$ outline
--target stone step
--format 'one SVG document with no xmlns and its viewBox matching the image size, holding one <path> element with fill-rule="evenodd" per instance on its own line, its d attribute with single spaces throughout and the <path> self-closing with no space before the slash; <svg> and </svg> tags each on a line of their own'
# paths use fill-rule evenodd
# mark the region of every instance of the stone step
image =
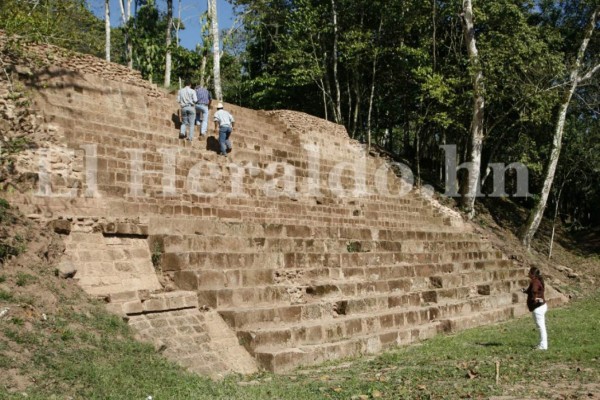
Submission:
<svg viewBox="0 0 600 400">
<path fill-rule="evenodd" d="M 164 120 L 160 123 L 148 124 L 152 117 L 142 119 L 139 123 L 131 124 L 131 114 L 120 118 L 112 116 L 117 119 L 110 124 L 106 121 L 111 118 L 111 113 L 92 111 L 96 108 L 74 108 L 73 104 L 63 104 L 55 105 L 46 102 L 43 107 L 48 115 L 53 115 L 57 120 L 63 118 L 63 127 L 77 130 L 75 137 L 80 137 L 82 132 L 88 130 L 94 132 L 114 132 L 125 148 L 132 147 L 135 142 L 139 147 L 140 140 L 144 143 L 149 143 L 146 147 L 151 150 L 166 138 L 169 144 L 176 145 L 175 137 L 172 132 L 162 139 L 154 135 L 149 135 L 150 132 L 163 136 L 170 130 L 176 130 L 170 120 Z M 298 148 L 291 147 L 286 151 L 278 151 L 282 154 L 274 155 L 282 160 L 290 160 L 298 153 Z M 242 127 L 238 139 L 241 143 L 250 140 L 255 140 Z M 91 114 L 85 118 L 86 124 L 82 126 L 79 122 L 83 113 Z M 272 141 L 272 134 L 264 134 L 265 139 Z M 332 159 L 329 157 L 321 162 L 327 164 Z M 276 142 L 279 147 L 284 146 L 283 142 Z M 245 147 L 253 148 L 255 144 Z M 128 140 L 127 136 L 134 136 Z M 131 128 L 122 128 L 124 125 Z"/>
<path fill-rule="evenodd" d="M 472 274 L 463 274 L 457 279 L 450 279 L 444 282 L 445 286 L 441 286 L 439 277 L 415 277 L 365 281 L 331 280 L 325 280 L 306 282 L 271 284 L 256 283 L 252 285 L 234 284 L 228 287 L 220 281 L 212 285 L 213 280 L 205 280 L 194 285 L 193 280 L 187 281 L 178 276 L 175 280 L 178 288 L 188 290 L 197 289 L 199 303 L 215 308 L 243 307 L 250 303 L 255 305 L 270 304 L 277 302 L 289 304 L 311 303 L 325 299 L 346 298 L 359 298 L 363 296 L 382 294 L 402 294 L 432 290 L 437 290 L 427 295 L 427 300 L 435 302 L 446 294 L 453 294 L 456 289 L 460 293 L 466 293 L 464 288 L 469 287 L 468 292 L 475 292 L 481 295 L 500 294 L 515 291 L 526 285 L 527 280 L 520 278 L 497 281 L 492 280 L 494 274 L 490 273 L 484 274 L 474 273 Z M 265 276 L 265 280 L 272 280 L 273 276 Z"/>
<path fill-rule="evenodd" d="M 381 264 L 388 265 L 406 263 L 440 263 L 470 261 L 500 260 L 503 254 L 494 251 L 458 252 L 447 252 L 443 254 L 428 252 L 379 252 L 357 253 L 330 253 L 326 255 L 318 252 L 297 252 L 293 253 L 275 252 L 232 252 L 227 253 L 219 252 L 189 252 L 176 252 L 163 254 L 162 265 L 163 271 L 170 272 L 185 270 L 211 269 L 256 268 L 267 266 L 271 268 L 293 269 L 314 268 L 319 266 L 336 267 L 361 267 Z"/>
<path fill-rule="evenodd" d="M 368 315 L 363 318 L 356 317 L 335 319 L 325 323 L 306 324 L 280 328 L 238 331 L 239 340 L 252 353 L 265 369 L 278 373 L 289 371 L 299 365 L 311 365 L 334 359 L 380 352 L 384 349 L 399 345 L 403 345 L 430 338 L 442 332 L 451 332 L 502 321 L 512 318 L 518 306 L 513 305 L 507 298 L 497 303 L 494 308 L 483 310 L 484 305 L 475 303 L 471 306 L 457 303 L 444 309 L 444 306 L 431 307 L 426 311 L 422 308 L 404 311 L 394 314 Z M 456 315 L 457 311 L 465 314 Z"/>
<path fill-rule="evenodd" d="M 412 343 L 434 337 L 439 331 L 439 322 L 433 322 L 423 325 L 397 330 L 397 329 L 365 336 L 352 338 L 335 342 L 301 346 L 292 348 L 276 349 L 263 348 L 255 353 L 256 359 L 264 369 L 276 373 L 282 373 L 287 372 L 301 365 L 305 366 L 318 364 L 326 361 L 367 354 L 373 354 L 394 346 Z"/>
<path fill-rule="evenodd" d="M 88 108 L 80 104 L 65 102 L 61 97 L 51 98 L 43 103 L 36 106 L 52 121 L 64 121 L 61 125 L 65 128 L 77 127 L 93 131 L 120 134 L 126 136 L 147 136 L 153 134 L 173 139 L 178 137 L 179 130 L 173 119 L 157 117 L 151 113 L 141 118 L 139 114 L 128 111 L 116 114 L 114 108 L 109 111 L 97 106 Z M 240 143 L 262 143 L 269 146 L 275 143 L 279 149 L 279 153 L 274 155 L 286 160 L 291 155 L 295 155 L 300 149 L 292 144 L 292 139 L 281 134 L 280 131 L 268 125 L 258 126 L 252 121 L 237 120 L 234 139 Z M 212 120 L 209 124 L 209 135 L 216 137 L 212 131 Z M 85 127 L 76 123 L 82 119 L 86 121 Z M 195 137 L 199 139 L 199 129 L 195 127 Z M 260 149 L 265 154 L 266 146 Z M 276 142 L 272 142 L 274 138 L 278 138 Z"/>
<path fill-rule="evenodd" d="M 371 313 L 378 313 L 396 308 L 409 306 L 420 307 L 436 304 L 447 304 L 451 301 L 463 301 L 460 299 L 492 299 L 490 296 L 480 295 L 475 287 L 463 287 L 450 289 L 435 289 L 402 293 L 393 293 L 361 295 L 353 297 L 347 296 L 340 296 L 336 298 L 320 298 L 304 304 L 280 304 L 256 305 L 250 308 L 238 306 L 230 308 L 222 308 L 218 311 L 231 327 L 237 330 L 254 326 L 270 326 L 285 323 L 297 323 L 318 320 L 325 318 L 335 318 L 341 315 L 351 316 L 356 314 Z M 512 304 L 513 297 L 511 293 L 503 293 L 493 296 L 494 300 L 503 298 Z"/>
<path fill-rule="evenodd" d="M 445 332 L 456 332 L 481 326 L 493 324 L 499 322 L 508 320 L 515 317 L 515 309 L 521 307 L 518 305 L 509 305 L 497 309 L 485 310 L 470 314 L 453 317 L 448 317 L 443 320 L 442 329 Z"/>
<path fill-rule="evenodd" d="M 493 322 L 509 319 L 513 312 L 513 302 L 511 294 L 506 294 L 501 297 L 492 301 L 488 298 L 481 297 L 477 298 L 454 300 L 435 305 L 415 306 L 408 305 L 402 308 L 389 309 L 376 312 L 362 313 L 351 315 L 340 315 L 334 318 L 325 318 L 318 320 L 264 325 L 239 329 L 237 334 L 240 340 L 252 354 L 259 353 L 266 348 L 271 350 L 297 347 L 322 343 L 336 342 L 349 338 L 373 335 L 383 332 L 396 331 L 413 328 L 435 322 L 440 322 L 442 328 L 446 331 L 467 328 L 466 322 L 461 325 L 462 321 L 470 321 L 477 315 L 481 314 L 486 316 L 487 322 L 494 318 Z"/>
<path fill-rule="evenodd" d="M 162 220 L 164 227 L 154 227 L 152 233 L 166 235 L 179 229 L 168 223 L 171 219 L 179 221 L 186 216 L 204 223 L 217 220 L 223 223 L 238 223 L 242 220 L 250 222 L 254 221 L 258 222 L 267 221 L 293 225 L 298 224 L 301 218 L 303 223 L 313 223 L 317 226 L 325 226 L 329 224 L 334 226 L 347 228 L 363 226 L 368 222 L 364 219 L 337 217 L 328 218 L 324 217 L 307 215 L 301 216 L 295 211 L 285 211 L 290 204 L 285 202 L 269 201 L 277 209 L 234 209 L 228 206 L 229 202 L 225 199 L 222 205 L 213 204 L 211 198 L 203 197 L 186 197 L 186 201 L 148 197 L 129 197 L 119 193 L 119 198 L 108 198 L 104 195 L 102 200 L 87 198 L 83 196 L 70 198 L 70 203 L 73 210 L 78 210 L 74 217 L 96 217 L 106 210 L 110 210 L 112 217 L 131 217 L 140 216 Z M 24 205 L 31 213 L 35 213 L 36 207 L 42 207 L 51 211 L 64 213 L 64 199 L 57 197 L 50 197 L 46 198 L 36 197 L 29 199 L 29 203 Z M 411 231 L 415 229 L 415 223 L 401 222 L 394 223 L 382 221 L 369 221 L 372 229 L 391 229 Z M 425 231 L 437 232 L 441 230 L 439 226 L 431 225 L 418 228 Z"/>
<path fill-rule="evenodd" d="M 259 221 L 245 221 L 225 222 L 217 220 L 196 220 L 183 217 L 158 218 L 152 228 L 155 235 L 173 236 L 175 241 L 191 236 L 206 235 L 211 236 L 285 238 L 325 238 L 355 240 L 377 240 L 412 242 L 421 241 L 482 241 L 478 236 L 468 232 L 454 231 L 427 230 L 417 227 L 402 230 L 357 224 L 354 220 L 351 225 L 342 224 L 334 225 L 322 222 L 310 223 L 302 223 L 299 217 L 297 223 L 291 224 L 270 217 Z M 221 200 L 208 198 L 206 200 L 216 203 L 220 201 L 230 204 L 226 199 Z M 254 207 L 260 207 L 261 201 L 247 203 Z M 272 203 L 277 203 L 278 199 L 273 199 Z M 198 198 L 193 201 L 200 201 L 204 199 Z M 302 209 L 294 209 L 293 212 L 297 212 Z"/>
<path fill-rule="evenodd" d="M 290 238 L 255 236 L 227 236 L 206 234 L 202 235 L 171 235 L 164 238 L 163 243 L 164 252 L 209 251 L 227 251 L 233 248 L 240 252 L 244 251 L 279 252 L 289 253 L 294 252 L 319 252 L 342 253 L 351 251 L 366 252 L 433 252 L 490 250 L 491 246 L 487 243 L 479 241 L 433 241 L 429 242 L 423 241 L 408 241 L 396 242 L 381 240 L 367 240 L 338 239 L 330 237 L 315 237 L 309 233 L 305 238 Z"/>
<path fill-rule="evenodd" d="M 266 347 L 273 349 L 317 344 L 327 342 L 335 342 L 353 337 L 370 335 L 394 329 L 399 330 L 426 324 L 440 320 L 442 315 L 450 316 L 457 311 L 469 313 L 473 306 L 469 302 L 463 301 L 454 303 L 452 307 L 446 305 L 424 306 L 408 306 L 401 309 L 389 309 L 376 312 L 362 313 L 351 315 L 340 315 L 336 317 L 317 320 L 275 324 L 244 328 L 237 331 L 241 341 L 251 353 L 259 352 Z"/>
<path fill-rule="evenodd" d="M 523 281 L 526 274 L 526 268 L 512 266 L 509 260 L 488 261 L 485 269 L 473 262 L 434 264 L 411 264 L 388 266 L 379 265 L 360 268 L 340 268 L 319 266 L 310 269 L 286 270 L 275 268 L 257 268 L 209 269 L 176 271 L 171 276 L 174 282 L 180 289 L 189 290 L 250 287 L 276 284 L 303 287 L 314 293 L 322 292 L 319 286 L 337 286 L 341 292 L 346 294 L 357 291 L 352 289 L 363 285 L 367 287 L 382 285 L 381 282 L 389 282 L 388 287 L 394 290 L 409 287 L 402 282 L 408 279 L 422 278 L 427 279 L 429 286 L 436 288 L 450 288 L 470 283 L 495 282 L 500 283 L 505 280 Z"/>
<path fill-rule="evenodd" d="M 161 151 L 165 149 L 157 147 L 155 136 L 150 142 L 140 143 L 140 139 L 128 139 L 119 134 L 112 137 L 96 132 L 91 132 L 86 128 L 78 128 L 76 133 L 66 133 L 74 140 L 73 147 L 78 148 L 78 143 L 91 142 L 102 142 L 97 146 L 98 174 L 107 174 L 105 179 L 100 178 L 100 185 L 122 182 L 123 188 L 127 187 L 134 168 L 143 168 L 144 190 L 162 194 L 165 171 L 169 168 Z M 224 190 L 230 194 L 234 193 L 230 186 L 244 177 L 238 192 L 247 196 L 257 191 L 265 192 L 268 188 L 264 183 L 273 178 L 260 168 L 247 169 L 242 163 L 239 168 L 231 169 L 225 161 L 217 158 L 215 151 L 204 151 L 198 147 L 190 149 L 186 141 L 184 147 L 175 139 L 170 139 L 168 149 L 178 151 L 171 156 L 176 158 L 177 165 L 172 178 L 176 187 L 187 192 L 214 194 L 215 186 L 215 178 L 208 173 L 194 176 L 194 188 L 185 186 L 189 184 L 189 175 L 199 163 L 219 162 L 218 173 L 222 183 L 217 186 L 220 191 Z M 357 207 L 351 210 L 349 206 L 343 206 L 348 209 L 343 213 L 350 213 L 355 216 L 363 216 L 367 218 L 405 218 L 407 213 L 418 213 L 412 220 L 416 222 L 423 219 L 443 225 L 443 218 L 433 210 L 417 204 L 411 208 L 396 205 L 379 209 L 371 207 Z M 383 202 L 396 200 L 390 197 L 388 201 L 381 196 L 373 194 L 362 198 L 362 203 L 374 200 Z M 302 200 L 306 193 L 302 191 L 302 186 L 296 186 L 292 192 L 296 201 Z M 304 179 L 305 171 L 297 169 L 294 175 L 299 182 Z M 278 196 L 289 196 L 283 189 L 269 189 Z M 132 160 L 133 153 L 139 153 L 141 167 Z M 213 190 L 208 192 L 204 186 L 208 184 Z M 260 171 L 255 177 L 252 171 Z M 309 196 L 306 200 L 313 199 Z M 144 143 L 150 143 L 147 147 Z"/>
<path fill-rule="evenodd" d="M 272 268 L 261 268 L 257 269 L 224 269 L 202 270 L 194 270 L 178 271 L 173 275 L 173 279 L 178 288 L 186 290 L 194 290 L 224 288 L 246 288 L 274 284 L 276 283 L 276 270 Z"/>
<path fill-rule="evenodd" d="M 202 312 L 196 308 L 131 315 L 128 322 L 138 338 L 149 342 L 166 357 L 193 372 L 219 379 L 230 373 L 250 374 L 257 371 L 257 366 L 253 358 L 240 346 L 236 336 L 215 312 Z"/>
</svg>

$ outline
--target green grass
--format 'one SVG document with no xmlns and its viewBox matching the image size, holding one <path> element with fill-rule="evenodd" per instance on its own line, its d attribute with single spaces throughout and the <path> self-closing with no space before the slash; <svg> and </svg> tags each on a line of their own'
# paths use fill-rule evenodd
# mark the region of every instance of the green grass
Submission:
<svg viewBox="0 0 600 400">
<path fill-rule="evenodd" d="M 13 297 L 11 293 L 0 289 L 0 301 L 5 301 L 7 302 L 13 300 Z"/>
<path fill-rule="evenodd" d="M 34 276 L 26 273 L 18 272 L 20 273 L 17 273 L 16 285 L 21 287 L 37 281 L 37 277 Z"/>
<path fill-rule="evenodd" d="M 121 320 L 102 311 L 100 306 L 92 313 L 64 312 L 44 322 L 36 322 L 36 327 L 43 335 L 19 333 L 13 323 L 5 327 L 3 333 L 9 339 L 24 344 L 34 356 L 22 370 L 35 369 L 36 385 L 27 390 L 28 399 L 64 398 L 66 394 L 77 399 L 144 399 L 150 395 L 157 399 L 355 399 L 365 398 L 408 399 L 434 399 L 487 398 L 491 396 L 509 395 L 518 398 L 556 398 L 552 392 L 560 381 L 572 386 L 571 398 L 583 398 L 587 396 L 584 383 L 600 381 L 600 344 L 597 334 L 600 328 L 600 293 L 560 309 L 550 310 L 547 315 L 550 349 L 544 352 L 531 350 L 538 338 L 532 319 L 528 316 L 502 324 L 474 329 L 450 336 L 441 336 L 417 345 L 399 348 L 377 356 L 308 368 L 284 376 L 261 373 L 249 377 L 231 376 L 218 383 L 188 373 L 157 355 L 151 346 L 134 341 L 128 328 Z M 3 393 L 0 387 L 0 398 L 23 398 L 22 395 Z M 240 385 L 239 381 L 254 381 L 254 385 Z M 499 379 L 496 383 L 496 364 L 499 364 Z M 0 367 L 9 363 L 0 358 Z"/>
</svg>

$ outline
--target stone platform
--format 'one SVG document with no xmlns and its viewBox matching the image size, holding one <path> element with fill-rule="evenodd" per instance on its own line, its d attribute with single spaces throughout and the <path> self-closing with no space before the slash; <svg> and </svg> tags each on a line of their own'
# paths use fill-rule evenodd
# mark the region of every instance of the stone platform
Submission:
<svg viewBox="0 0 600 400">
<path fill-rule="evenodd" d="M 332 359 L 371 353 L 449 332 L 505 320 L 527 312 L 519 289 L 527 284 L 526 268 L 513 263 L 459 219 L 412 188 L 410 170 L 367 154 L 361 144 L 349 139 L 342 127 L 300 113 L 255 111 L 225 104 L 236 120 L 229 157 L 218 157 L 215 134 L 189 142 L 178 139 L 179 116 L 175 96 L 147 86 L 135 74 L 103 61 L 84 57 L 71 67 L 67 61 L 36 70 L 29 83 L 36 98 L 34 107 L 54 133 L 52 139 L 23 154 L 16 166 L 20 172 L 37 174 L 39 185 L 30 192 L 11 195 L 21 210 L 33 217 L 47 220 L 66 240 L 65 258 L 76 264 L 78 281 L 89 294 L 109 298 L 109 308 L 127 317 L 141 339 L 153 342 L 164 355 L 199 373 L 218 377 L 231 372 L 249 373 L 261 368 L 279 372 Z M 565 300 L 556 293 L 551 301 L 557 304 Z"/>
</svg>

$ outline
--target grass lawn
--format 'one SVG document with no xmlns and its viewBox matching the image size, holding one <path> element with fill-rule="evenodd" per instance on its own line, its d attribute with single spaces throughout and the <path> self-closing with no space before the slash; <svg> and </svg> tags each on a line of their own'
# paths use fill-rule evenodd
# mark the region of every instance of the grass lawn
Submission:
<svg viewBox="0 0 600 400">
<path fill-rule="evenodd" d="M 21 373 L 34 378 L 36 383 L 23 392 L 9 393 L 0 388 L 0 398 L 29 399 L 147 399 L 150 395 L 156 400 L 169 399 L 443 399 L 476 398 L 487 399 L 494 396 L 511 396 L 516 399 L 600 398 L 600 293 L 560 309 L 548 310 L 547 320 L 550 348 L 547 352 L 530 350 L 538 341 L 533 319 L 527 317 L 497 325 L 475 329 L 450 336 L 444 336 L 368 358 L 347 360 L 299 370 L 287 375 L 259 374 L 245 377 L 233 375 L 218 383 L 190 374 L 157 355 L 151 347 L 134 341 L 128 327 L 118 318 L 106 314 L 99 304 L 95 312 L 63 314 L 45 322 L 38 328 L 43 334 L 34 336 L 19 328 L 19 321 L 0 325 L 3 336 L 18 343 L 34 356 L 17 366 L 4 353 L 9 350 L 8 340 L 0 338 L 0 372 L 19 368 Z"/>
</svg>

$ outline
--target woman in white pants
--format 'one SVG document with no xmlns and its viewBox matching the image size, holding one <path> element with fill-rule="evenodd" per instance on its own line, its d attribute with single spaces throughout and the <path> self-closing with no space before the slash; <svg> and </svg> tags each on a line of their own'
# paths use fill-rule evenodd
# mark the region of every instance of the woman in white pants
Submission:
<svg viewBox="0 0 600 400">
<path fill-rule="evenodd" d="M 541 275 L 540 270 L 536 267 L 531 267 L 529 273 L 530 283 L 527 289 L 523 289 L 523 293 L 527 293 L 527 304 L 528 308 L 531 312 L 537 328 L 539 332 L 540 340 L 536 349 L 541 350 L 548 350 L 548 344 L 545 320 L 545 316 L 547 309 L 547 305 L 545 301 L 544 292 L 545 287 L 543 278 Z"/>
</svg>

